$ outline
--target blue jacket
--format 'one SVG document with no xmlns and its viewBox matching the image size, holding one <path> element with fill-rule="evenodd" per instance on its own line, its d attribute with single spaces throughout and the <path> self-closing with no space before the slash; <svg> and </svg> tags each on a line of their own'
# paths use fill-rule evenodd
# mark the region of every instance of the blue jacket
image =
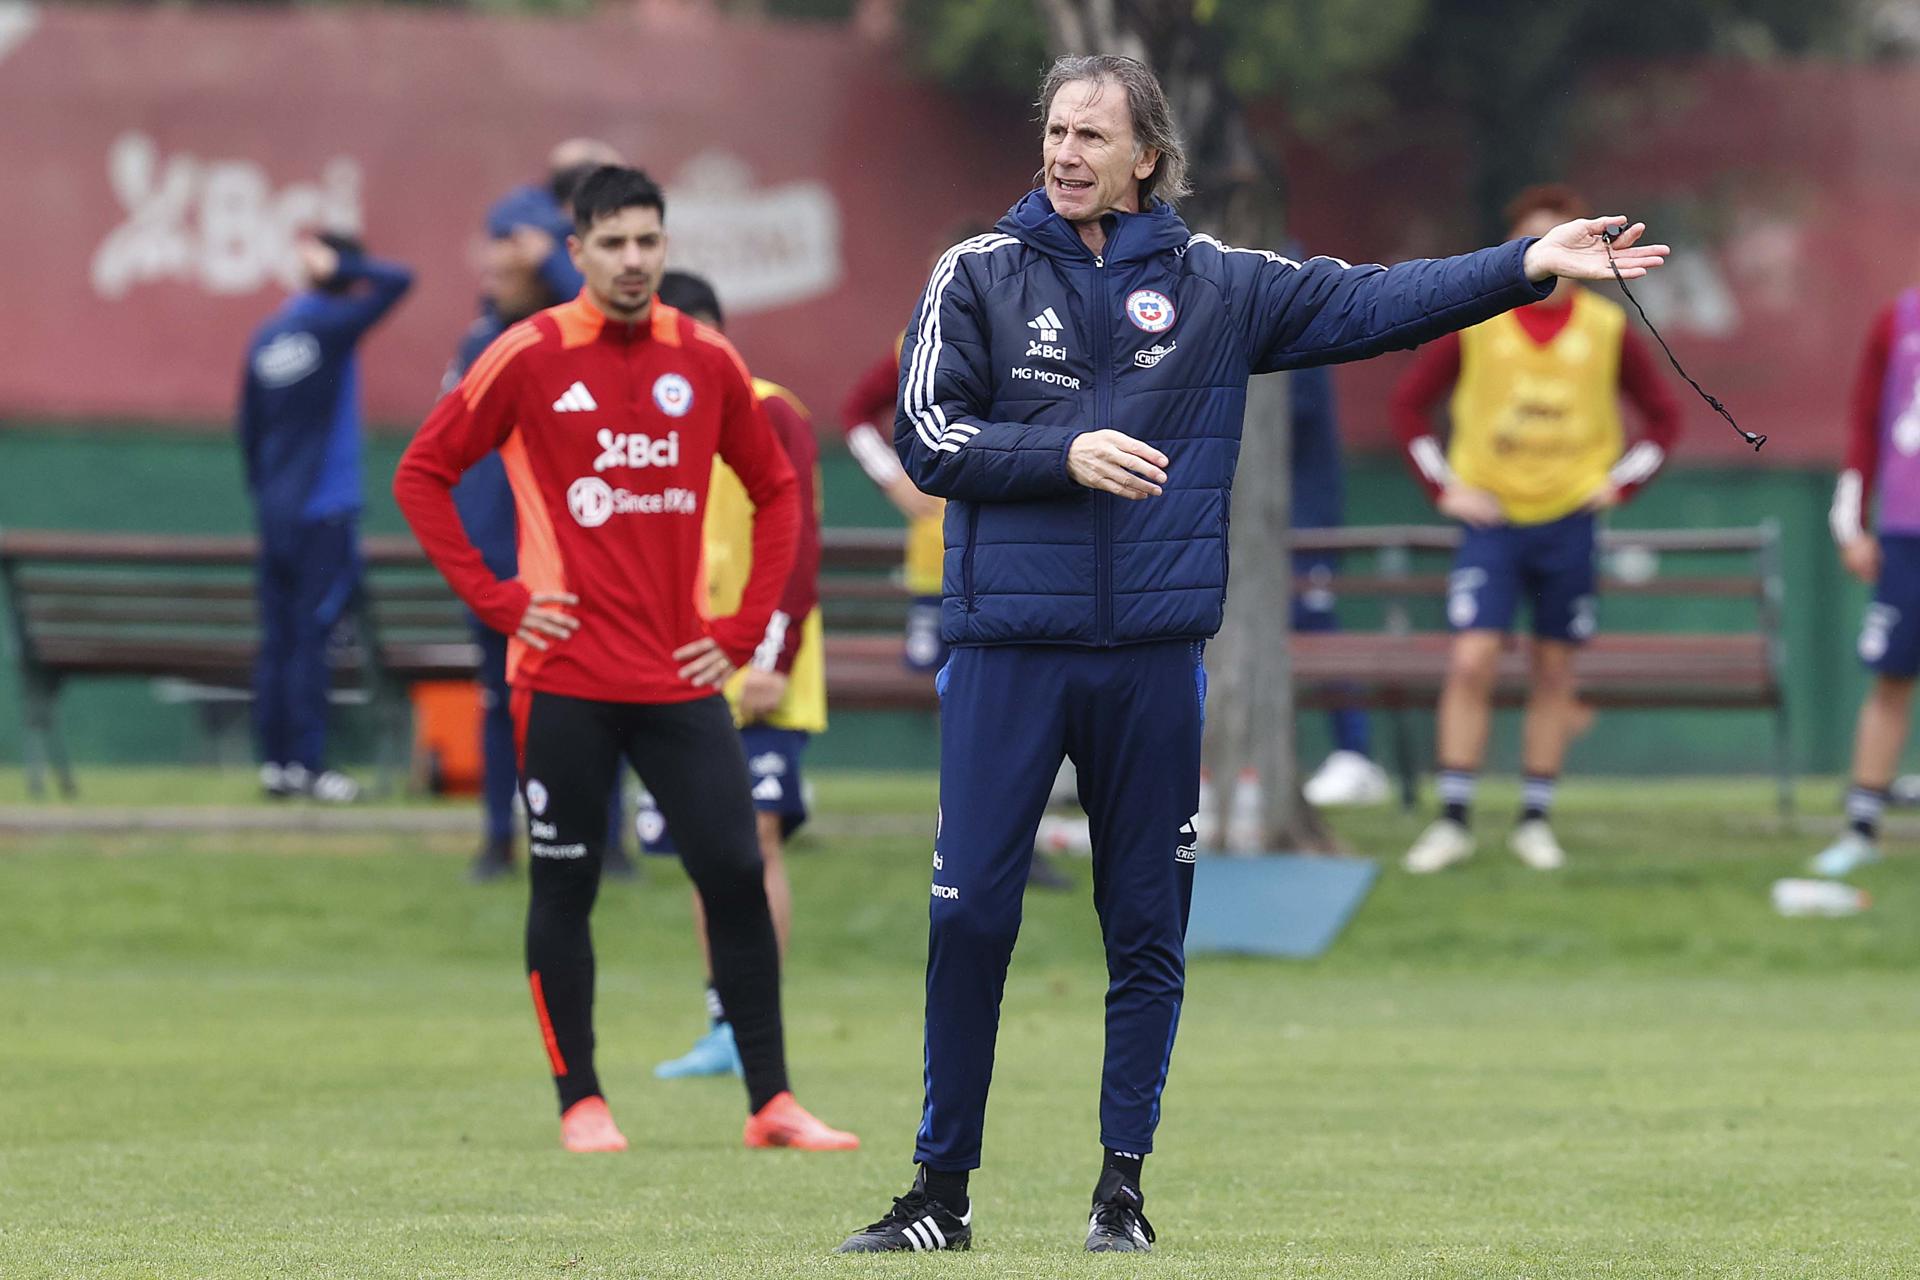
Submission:
<svg viewBox="0 0 1920 1280">
<path fill-rule="evenodd" d="M 1317 366 L 1298 370 L 1289 376 L 1291 452 L 1291 522 L 1294 528 L 1330 528 L 1342 525 L 1344 518 L 1344 472 L 1331 375 L 1326 368 Z"/>
<path fill-rule="evenodd" d="M 311 290 L 293 296 L 257 329 L 248 347 L 238 424 L 247 481 L 263 525 L 315 521 L 358 512 L 361 507 L 361 428 L 355 348 L 361 337 L 395 305 L 412 284 L 408 269 L 372 258 L 352 257 L 341 261 L 340 275 L 361 287 L 337 294 Z"/>
<path fill-rule="evenodd" d="M 503 580 L 517 576 L 517 519 L 512 491 L 498 450 L 486 454 L 463 474 L 451 493 L 465 532 L 492 573 Z M 463 336 L 441 386 L 442 395 L 450 393 L 472 365 L 506 327 L 489 306 Z"/>
<path fill-rule="evenodd" d="M 505 580 L 517 574 L 517 515 L 503 463 L 496 450 L 470 467 L 451 491 L 465 532 L 492 573 Z M 545 188 L 529 185 L 514 189 L 487 210 L 485 232 L 494 239 L 507 237 L 522 225 L 540 228 L 554 238 L 555 247 L 538 270 L 539 280 L 554 304 L 576 297 L 585 282 L 566 251 L 566 240 L 572 229 L 571 221 Z M 507 326 L 489 301 L 483 301 L 481 314 L 463 337 L 441 386 L 442 395 L 451 391 L 470 367 Z"/>
<path fill-rule="evenodd" d="M 1104 646 L 1212 636 L 1220 624 L 1228 571 L 1229 501 L 1250 374 L 1358 359 L 1414 345 L 1546 296 L 1549 287 L 1525 280 L 1525 240 L 1450 259 L 1355 267 L 1328 257 L 1300 263 L 1263 251 L 1232 249 L 1190 232 L 1167 205 L 1111 217 L 1104 255 L 1096 258 L 1038 190 L 1021 199 L 990 234 L 959 243 L 942 257 L 907 329 L 894 443 L 911 478 L 926 492 L 947 497 L 942 632 L 952 644 L 1043 643 Z M 1169 456 L 1168 481 L 1161 496 L 1133 502 L 1081 487 L 1066 475 L 1066 448 L 1076 435 L 1107 426 L 1148 442 Z"/>
</svg>

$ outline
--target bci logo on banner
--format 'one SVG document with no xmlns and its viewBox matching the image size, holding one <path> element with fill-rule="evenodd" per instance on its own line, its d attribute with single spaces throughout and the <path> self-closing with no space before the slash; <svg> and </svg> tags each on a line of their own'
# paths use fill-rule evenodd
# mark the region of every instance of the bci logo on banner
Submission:
<svg viewBox="0 0 1920 1280">
<path fill-rule="evenodd" d="M 684 163 L 666 186 L 675 264 L 710 277 L 731 314 L 748 314 L 791 305 L 831 292 L 843 280 L 838 204 L 829 186 L 816 180 L 756 188 L 746 161 L 730 153 L 709 150 Z"/>
<path fill-rule="evenodd" d="M 264 167 L 246 160 L 211 161 L 183 153 L 163 158 L 156 142 L 145 134 L 129 131 L 112 142 L 106 159 L 109 182 L 124 211 L 124 220 L 99 244 L 91 263 L 91 280 L 97 295 L 118 299 L 138 285 L 167 281 L 196 284 L 213 294 L 247 294 L 273 282 L 293 288 L 300 280 L 293 236 L 303 228 L 356 229 L 362 225 L 360 166 L 343 156 L 328 162 L 317 182 L 291 184 L 276 190 Z"/>
</svg>

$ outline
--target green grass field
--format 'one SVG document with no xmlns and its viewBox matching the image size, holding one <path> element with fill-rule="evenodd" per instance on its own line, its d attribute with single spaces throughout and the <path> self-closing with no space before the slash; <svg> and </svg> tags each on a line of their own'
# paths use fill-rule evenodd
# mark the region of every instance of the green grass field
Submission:
<svg viewBox="0 0 1920 1280">
<path fill-rule="evenodd" d="M 977 1251 L 939 1257 L 829 1258 L 828 1250 L 905 1187 L 917 1107 L 928 844 L 905 835 L 931 807 L 929 779 L 823 778 L 821 810 L 864 814 L 870 835 L 810 839 L 795 856 L 798 938 L 787 985 L 790 1036 L 799 1096 L 826 1119 L 860 1130 L 866 1149 L 844 1156 L 743 1151 L 736 1083 L 656 1083 L 649 1069 L 700 1031 L 699 969 L 679 870 L 652 862 L 640 884 L 609 884 L 597 913 L 602 1078 L 635 1149 L 614 1158 L 564 1155 L 519 967 L 524 886 L 461 884 L 462 838 L 349 835 L 48 835 L 0 837 L 0 1277 L 643 1277 L 1146 1274 L 1203 1277 L 1887 1277 L 1920 1274 L 1913 1208 L 1920 1135 L 1920 860 L 1897 859 L 1858 878 L 1877 898 L 1868 915 L 1841 921 L 1775 919 L 1765 889 L 1819 843 L 1765 821 L 1761 787 L 1707 782 L 1569 787 L 1560 823 L 1574 866 L 1554 878 L 1523 871 L 1496 846 L 1458 873 L 1415 881 L 1390 868 L 1336 951 L 1315 964 L 1196 959 L 1156 1153 L 1144 1184 L 1162 1243 L 1151 1259 L 1094 1259 L 1078 1252 L 1097 1156 L 1094 1124 L 1104 977 L 1082 863 L 1079 893 L 1032 897 L 1006 1001 L 986 1166 L 975 1178 Z M 1338 823 L 1359 852 L 1396 857 L 1419 820 L 1375 812 Z M 182 800 L 182 786 L 83 779 L 97 801 Z M 1496 791 L 1483 806 L 1483 833 L 1499 837 L 1510 800 Z M 226 779 L 200 797 L 242 803 L 247 789 Z"/>
</svg>

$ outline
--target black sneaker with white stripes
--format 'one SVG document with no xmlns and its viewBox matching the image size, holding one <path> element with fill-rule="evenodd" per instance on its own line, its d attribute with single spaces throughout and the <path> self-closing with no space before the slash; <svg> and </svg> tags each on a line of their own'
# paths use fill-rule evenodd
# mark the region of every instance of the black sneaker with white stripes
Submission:
<svg viewBox="0 0 1920 1280">
<path fill-rule="evenodd" d="M 910 1251 L 969 1250 L 972 1238 L 970 1205 L 966 1212 L 956 1215 L 946 1205 L 927 1194 L 923 1169 L 907 1194 L 894 1199 L 891 1211 L 880 1220 L 849 1237 L 836 1249 L 836 1253 Z"/>
<path fill-rule="evenodd" d="M 1127 1182 L 1120 1170 L 1108 1169 L 1103 1172 L 1095 1190 L 1085 1245 L 1087 1252 L 1148 1252 L 1155 1239 L 1154 1230 L 1142 1212 L 1144 1198 L 1138 1188 Z"/>
</svg>

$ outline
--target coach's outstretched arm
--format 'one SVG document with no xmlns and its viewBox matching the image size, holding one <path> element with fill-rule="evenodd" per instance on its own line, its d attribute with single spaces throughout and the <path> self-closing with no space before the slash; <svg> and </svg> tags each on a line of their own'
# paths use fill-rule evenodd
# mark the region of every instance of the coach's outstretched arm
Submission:
<svg viewBox="0 0 1920 1280">
<path fill-rule="evenodd" d="M 1076 487 L 1067 470 L 1066 447 L 1084 428 L 989 421 L 985 415 L 992 402 L 989 351 L 973 284 L 967 272 L 969 242 L 964 242 L 944 257 L 916 311 L 902 348 L 898 406 L 894 427 L 894 446 L 914 484 L 924 493 L 966 501 L 1010 501 L 1060 495 Z"/>
<path fill-rule="evenodd" d="M 1540 239 L 1524 239 L 1450 258 L 1407 261 L 1391 267 L 1353 266 L 1334 258 L 1313 258 L 1302 264 L 1268 252 L 1230 249 L 1202 236 L 1188 252 L 1221 252 L 1249 344 L 1252 367 L 1259 372 L 1361 359 L 1389 350 L 1411 347 L 1546 297 L 1557 277 L 1594 280 L 1612 279 L 1603 229 L 1627 224 L 1622 216 L 1566 222 Z M 1668 246 L 1639 244 L 1645 225 L 1637 223 L 1619 234 L 1611 248 L 1623 278 L 1636 279 L 1665 262 Z"/>
</svg>

